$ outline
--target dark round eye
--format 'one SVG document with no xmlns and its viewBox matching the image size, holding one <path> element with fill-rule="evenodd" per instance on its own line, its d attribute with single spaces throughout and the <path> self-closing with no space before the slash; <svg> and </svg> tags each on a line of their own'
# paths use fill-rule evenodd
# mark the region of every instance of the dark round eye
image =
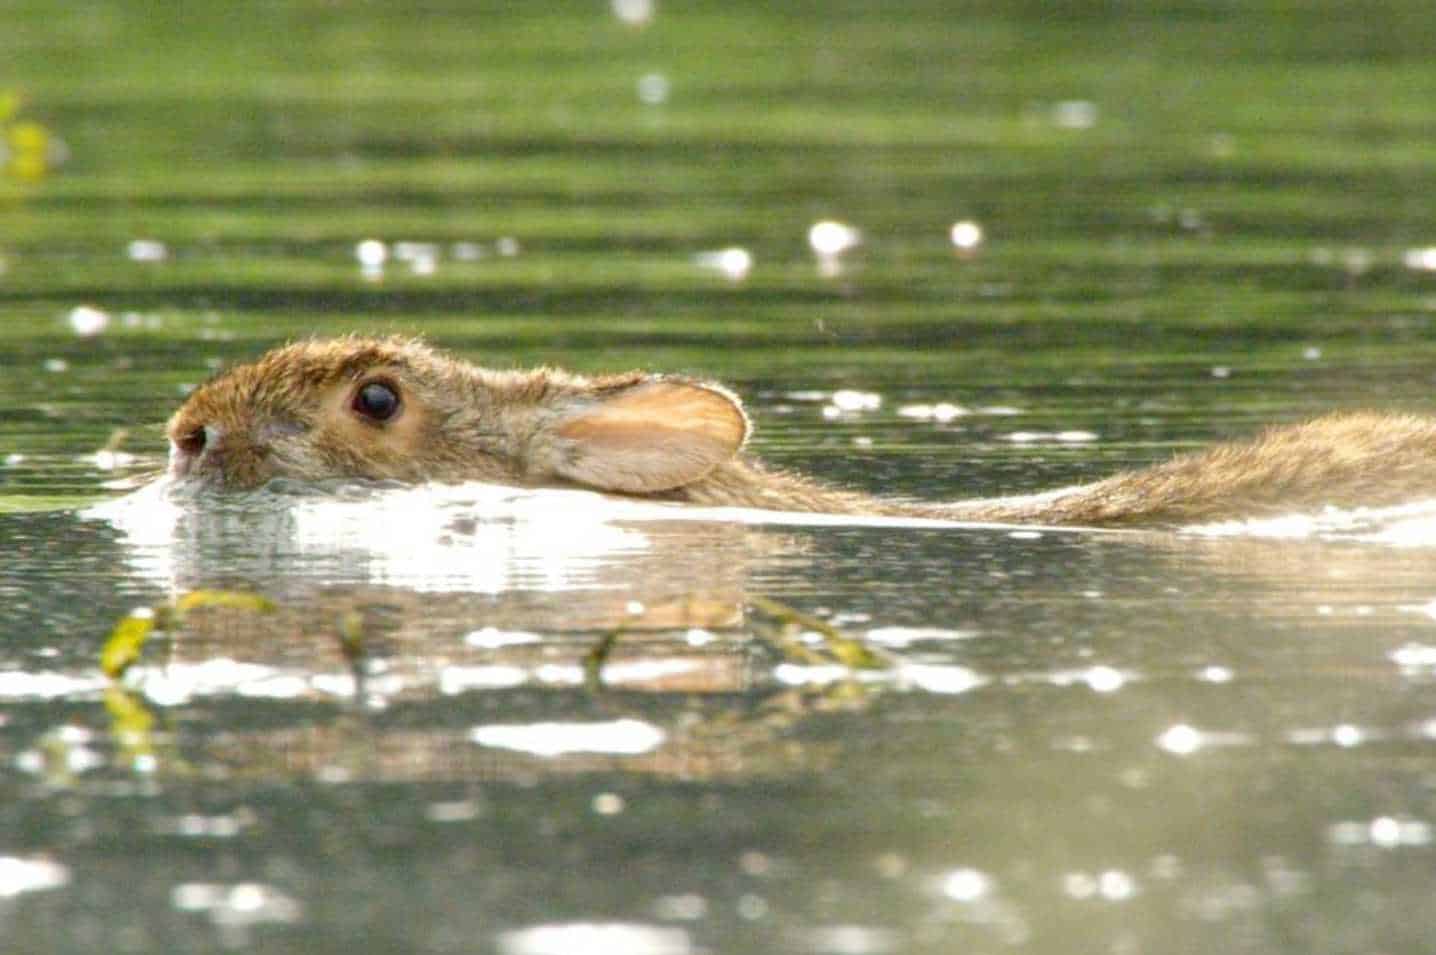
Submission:
<svg viewBox="0 0 1436 955">
<path fill-rule="evenodd" d="M 361 415 L 375 422 L 382 422 L 391 419 L 400 409 L 400 397 L 393 387 L 383 382 L 376 381 L 364 385 L 356 392 L 352 404 L 353 409 Z"/>
<path fill-rule="evenodd" d="M 192 430 L 174 439 L 174 444 L 183 453 L 196 456 L 203 452 L 207 442 L 207 434 L 203 427 Z"/>
</svg>

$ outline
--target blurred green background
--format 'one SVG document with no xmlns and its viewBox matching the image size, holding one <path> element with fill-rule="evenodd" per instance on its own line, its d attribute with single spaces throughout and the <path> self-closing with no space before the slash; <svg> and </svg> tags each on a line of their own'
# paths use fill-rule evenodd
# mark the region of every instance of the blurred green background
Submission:
<svg viewBox="0 0 1436 955">
<path fill-rule="evenodd" d="M 301 2 L 59 5 L 11 0 L 0 9 L 0 90 L 5 90 L 10 162 L 0 182 L 0 357 L 17 372 L 0 380 L 0 445 L 30 454 L 93 449 L 118 425 L 153 424 L 208 370 L 297 335 L 354 331 L 419 333 L 493 365 L 545 361 L 590 369 L 637 365 L 727 377 L 749 391 L 840 383 L 878 390 L 997 395 L 1124 440 L 1123 393 L 1158 415 L 1147 440 L 1193 440 L 1334 405 L 1425 402 L 1432 375 L 1436 245 L 1435 77 L 1423 4 L 796 3 L 570 4 Z M 807 243 L 810 226 L 826 219 L 861 229 L 861 243 L 824 269 Z M 752 267 L 736 280 L 709 266 L 705 253 L 742 248 Z M 77 337 L 69 316 L 84 305 L 112 318 L 101 335 Z M 363 240 L 385 243 L 388 265 L 366 278 L 355 256 Z M 964 254 L 949 241 L 954 222 L 977 224 L 982 242 Z M 158 430 L 136 428 L 132 447 L 160 450 Z M 802 449 L 769 420 L 765 440 Z"/>
</svg>

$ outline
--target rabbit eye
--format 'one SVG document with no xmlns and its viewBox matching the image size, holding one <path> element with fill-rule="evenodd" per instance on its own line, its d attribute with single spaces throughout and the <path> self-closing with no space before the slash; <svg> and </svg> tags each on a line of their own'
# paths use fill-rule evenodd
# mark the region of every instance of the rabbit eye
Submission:
<svg viewBox="0 0 1436 955">
<path fill-rule="evenodd" d="M 352 402 L 352 409 L 365 418 L 375 422 L 386 422 L 398 413 L 401 403 L 397 391 L 390 385 L 384 382 L 374 381 L 364 385 L 356 392 Z"/>
<path fill-rule="evenodd" d="M 197 457 L 205 448 L 208 438 L 206 430 L 201 426 L 171 440 L 181 452 Z"/>
</svg>

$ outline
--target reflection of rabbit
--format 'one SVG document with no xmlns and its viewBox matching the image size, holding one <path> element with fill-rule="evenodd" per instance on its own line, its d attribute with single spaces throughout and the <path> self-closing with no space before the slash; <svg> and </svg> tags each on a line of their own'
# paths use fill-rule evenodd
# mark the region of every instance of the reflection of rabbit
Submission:
<svg viewBox="0 0 1436 955">
<path fill-rule="evenodd" d="M 473 480 L 521 486 L 573 486 L 663 500 L 777 510 L 987 521 L 1081 524 L 1186 523 L 1340 506 L 1378 506 L 1436 497 L 1436 419 L 1403 414 L 1361 413 L 1330 415 L 1087 484 L 1039 494 L 944 504 L 907 504 L 834 489 L 802 476 L 767 467 L 740 452 L 751 427 L 738 399 L 721 386 L 693 380 L 635 373 L 588 378 L 556 370 L 496 371 L 473 367 L 405 339 L 345 338 L 292 344 L 225 373 L 196 390 L 169 423 L 172 476 L 248 488 L 277 476 L 310 479 L 346 477 L 453 482 Z"/>
</svg>

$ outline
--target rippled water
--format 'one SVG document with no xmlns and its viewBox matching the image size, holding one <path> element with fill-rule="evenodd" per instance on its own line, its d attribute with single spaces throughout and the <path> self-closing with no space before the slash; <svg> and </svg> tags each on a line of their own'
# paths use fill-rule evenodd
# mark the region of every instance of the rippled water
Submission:
<svg viewBox="0 0 1436 955">
<path fill-rule="evenodd" d="M 567 492 L 296 486 L 177 502 L 144 483 L 163 463 L 160 424 L 188 388 L 222 366 L 292 337 L 353 331 L 416 333 L 485 364 L 676 370 L 729 380 L 751 408 L 762 456 L 876 493 L 931 499 L 1038 490 L 1337 407 L 1432 408 L 1435 203 L 1426 8 L 1417 4 L 1110 8 L 1093 4 L 593 4 L 566 9 L 285 3 L 241 14 L 235 5 L 10 4 L 0 11 L 0 118 L 6 150 L 0 188 L 0 515 L 0 935 L 6 951 L 942 952 L 1416 952 L 1430 948 L 1436 736 L 1436 518 L 1429 509 L 1343 512 L 1188 532 L 1105 532 L 797 518 L 628 506 Z M 121 639 L 181 606 L 117 681 L 100 668 Z"/>
</svg>

